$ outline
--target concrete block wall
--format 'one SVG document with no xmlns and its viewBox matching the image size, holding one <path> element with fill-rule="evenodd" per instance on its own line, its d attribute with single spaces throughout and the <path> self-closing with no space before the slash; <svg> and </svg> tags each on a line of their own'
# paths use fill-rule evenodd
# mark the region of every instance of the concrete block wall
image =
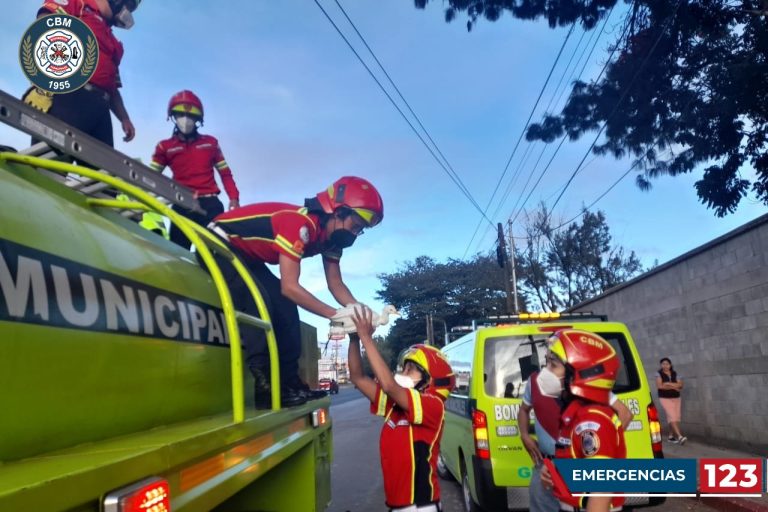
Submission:
<svg viewBox="0 0 768 512">
<path fill-rule="evenodd" d="M 768 214 L 576 307 L 573 311 L 590 311 L 608 314 L 609 318 L 627 324 L 637 344 L 656 401 L 655 377 L 661 357 L 669 357 L 685 382 L 683 397 L 683 432 L 725 447 L 768 453 Z"/>
</svg>

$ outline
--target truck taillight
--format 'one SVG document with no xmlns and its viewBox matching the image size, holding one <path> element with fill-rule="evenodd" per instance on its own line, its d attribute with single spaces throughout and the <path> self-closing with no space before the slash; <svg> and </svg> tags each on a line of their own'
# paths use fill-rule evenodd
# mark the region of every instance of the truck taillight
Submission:
<svg viewBox="0 0 768 512">
<path fill-rule="evenodd" d="M 653 453 L 655 457 L 658 458 L 662 456 L 662 445 L 661 424 L 659 420 L 658 412 L 654 404 L 651 402 L 647 408 L 647 413 Z"/>
<path fill-rule="evenodd" d="M 316 410 L 312 412 L 312 423 L 313 427 L 319 427 L 326 424 L 328 420 L 328 414 L 326 409 L 322 408 Z"/>
<path fill-rule="evenodd" d="M 477 456 L 482 459 L 490 459 L 490 454 L 488 436 L 487 419 L 484 412 L 477 410 L 472 410 L 472 417 L 473 431 Z"/>
<path fill-rule="evenodd" d="M 106 496 L 104 500 L 104 512 L 170 512 L 170 491 L 168 483 L 165 479 L 154 477 L 142 481 L 127 487 L 114 491 Z"/>
</svg>

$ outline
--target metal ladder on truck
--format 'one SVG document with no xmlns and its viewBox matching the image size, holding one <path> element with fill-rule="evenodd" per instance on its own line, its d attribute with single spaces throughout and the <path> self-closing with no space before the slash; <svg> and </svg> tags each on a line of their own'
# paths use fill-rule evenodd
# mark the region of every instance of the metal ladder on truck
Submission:
<svg viewBox="0 0 768 512">
<path fill-rule="evenodd" d="M 219 295 L 230 342 L 233 423 L 244 422 L 244 391 L 242 355 L 239 322 L 266 330 L 270 361 L 272 410 L 280 410 L 280 380 L 276 340 L 264 299 L 247 269 L 232 251 L 216 236 L 206 229 L 174 211 L 169 205 L 178 205 L 193 211 L 202 211 L 192 191 L 135 160 L 59 120 L 29 106 L 0 89 L 0 122 L 20 130 L 40 141 L 22 152 L 0 152 L 0 161 L 20 163 L 33 167 L 65 184 L 69 188 L 85 195 L 87 205 L 96 208 L 110 208 L 133 215 L 149 211 L 165 216 L 189 238 L 207 267 Z M 214 257 L 214 252 L 229 260 L 249 289 L 257 306 L 260 318 L 235 310 L 230 290 Z M 114 190 L 131 198 L 127 201 L 114 199 Z M 62 159 L 77 159 L 79 166 Z M 83 161 L 96 169 L 82 166 Z"/>
</svg>

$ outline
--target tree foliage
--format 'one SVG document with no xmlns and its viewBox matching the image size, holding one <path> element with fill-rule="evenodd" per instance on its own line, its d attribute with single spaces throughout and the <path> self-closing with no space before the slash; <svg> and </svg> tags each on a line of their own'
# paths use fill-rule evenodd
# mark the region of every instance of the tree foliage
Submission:
<svg viewBox="0 0 768 512">
<path fill-rule="evenodd" d="M 386 303 L 395 305 L 402 315 L 394 324 L 388 337 L 396 354 L 410 345 L 423 342 L 426 338 L 426 318 L 430 313 L 436 319 L 433 323 L 437 338 L 442 339 L 439 333 L 456 326 L 470 324 L 473 319 L 506 312 L 506 295 L 504 283 L 504 272 L 490 255 L 478 255 L 467 261 L 452 259 L 440 264 L 428 256 L 421 256 L 406 264 L 396 272 L 379 275 L 382 287 L 377 293 L 377 298 Z"/>
<path fill-rule="evenodd" d="M 764 0 L 634 0 L 630 5 L 617 39 L 610 48 L 613 56 L 599 82 L 588 83 L 577 81 L 565 106 L 559 114 L 547 114 L 541 122 L 529 127 L 527 139 L 550 142 L 562 136 L 577 139 L 606 125 L 602 141 L 593 148 L 597 154 L 610 153 L 617 157 L 633 156 L 642 173 L 637 175 L 637 183 L 643 189 L 651 188 L 651 179 L 664 175 L 674 176 L 702 169 L 702 175 L 695 185 L 698 198 L 719 217 L 734 212 L 742 199 L 751 192 L 763 203 L 768 204 L 768 19 L 768 3 Z M 505 11 L 520 19 L 546 18 L 552 27 L 578 23 L 590 30 L 617 4 L 616 0 L 447 0 L 446 20 L 451 21 L 460 11 L 468 14 L 468 28 L 480 18 L 496 22 Z M 416 7 L 423 8 L 429 0 L 415 0 Z"/>
<path fill-rule="evenodd" d="M 543 206 L 528 219 L 526 244 L 516 250 L 516 273 L 522 311 L 560 311 L 595 296 L 641 272 L 642 267 L 635 253 L 614 244 L 603 212 L 585 212 L 579 222 L 573 223 L 562 231 L 553 227 L 550 213 Z M 486 254 L 465 261 L 452 259 L 442 264 L 427 256 L 420 256 L 391 274 L 380 274 L 381 288 L 377 292 L 377 298 L 398 308 L 402 315 L 395 322 L 386 340 L 392 366 L 399 352 L 411 345 L 426 340 L 426 318 L 433 314 L 436 337 L 440 341 L 443 329 L 471 325 L 472 320 L 507 313 L 506 305 L 505 272 L 497 264 L 495 254 Z"/>
<path fill-rule="evenodd" d="M 530 302 L 547 311 L 559 311 L 575 305 L 599 294 L 639 274 L 643 269 L 639 259 L 634 252 L 614 244 L 603 212 L 584 212 L 580 221 L 568 225 L 566 229 L 559 231 L 553 228 L 550 213 L 542 205 L 529 219 L 526 227 L 527 237 L 525 246 L 517 252 L 518 272 L 518 284 Z"/>
</svg>

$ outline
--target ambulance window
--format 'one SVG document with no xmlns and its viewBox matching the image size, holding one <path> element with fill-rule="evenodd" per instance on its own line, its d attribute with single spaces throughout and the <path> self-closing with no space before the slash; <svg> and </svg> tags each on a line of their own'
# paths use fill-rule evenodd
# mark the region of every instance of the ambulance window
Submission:
<svg viewBox="0 0 768 512">
<path fill-rule="evenodd" d="M 621 393 L 634 391 L 640 388 L 640 380 L 635 362 L 625 336 L 621 333 L 597 333 L 611 344 L 616 351 L 620 361 L 620 367 L 614 387 L 614 393 Z"/>
<path fill-rule="evenodd" d="M 472 367 L 472 363 L 474 356 L 475 339 L 468 339 L 465 341 L 458 341 L 443 349 L 443 351 L 447 358 L 456 376 L 456 386 L 452 394 L 468 396 L 469 390 Z"/>
<path fill-rule="evenodd" d="M 525 388 L 525 384 L 530 375 L 542 366 L 544 359 L 546 339 L 542 338 L 536 338 L 532 336 L 515 336 L 511 337 L 487 338 L 485 344 L 484 368 L 485 372 L 485 391 L 487 395 L 499 398 L 521 398 Z"/>
</svg>

